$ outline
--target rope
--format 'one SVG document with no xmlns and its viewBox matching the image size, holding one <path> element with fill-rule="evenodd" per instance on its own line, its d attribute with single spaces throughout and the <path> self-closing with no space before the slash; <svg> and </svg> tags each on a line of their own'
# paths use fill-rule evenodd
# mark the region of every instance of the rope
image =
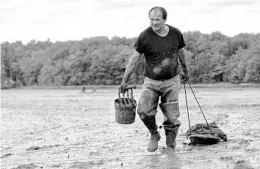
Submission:
<svg viewBox="0 0 260 169">
<path fill-rule="evenodd" d="M 190 119 L 188 106 L 187 97 L 186 90 L 185 83 L 184 81 L 184 86 L 185 96 L 186 106 L 188 118 L 189 126 L 190 134 L 191 136 L 191 126 Z"/>
<path fill-rule="evenodd" d="M 209 125 L 205 115 L 204 112 L 203 112 L 201 107 L 199 103 L 193 90 L 189 82 L 190 81 L 187 81 L 191 90 L 198 105 L 205 120 L 207 125 L 208 126 L 210 130 L 212 135 L 214 135 L 214 134 L 211 129 Z M 186 105 L 188 111 L 187 98 L 186 94 L 185 81 L 184 83 L 185 92 L 186 104 Z M 190 127 L 190 119 L 189 121 L 189 129 Z M 189 112 L 187 111 L 188 112 L 188 116 L 189 116 Z"/>
</svg>

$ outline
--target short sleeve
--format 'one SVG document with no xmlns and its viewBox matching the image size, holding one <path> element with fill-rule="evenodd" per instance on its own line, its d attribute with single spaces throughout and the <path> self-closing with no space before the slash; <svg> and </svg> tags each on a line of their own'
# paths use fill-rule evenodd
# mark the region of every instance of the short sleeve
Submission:
<svg viewBox="0 0 260 169">
<path fill-rule="evenodd" d="M 178 49 L 180 49 L 186 46 L 183 35 L 180 31 L 181 30 L 176 29 L 176 31 L 179 43 Z"/>
<path fill-rule="evenodd" d="M 135 50 L 141 54 L 145 53 L 144 52 L 144 34 L 142 34 L 144 33 L 140 34 L 136 41 L 135 45 L 134 46 Z"/>
</svg>

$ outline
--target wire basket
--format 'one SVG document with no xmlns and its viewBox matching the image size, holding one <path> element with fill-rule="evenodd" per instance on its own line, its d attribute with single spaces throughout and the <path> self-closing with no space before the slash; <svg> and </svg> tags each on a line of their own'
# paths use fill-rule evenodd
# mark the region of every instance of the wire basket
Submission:
<svg viewBox="0 0 260 169">
<path fill-rule="evenodd" d="M 119 98 L 115 99 L 114 103 L 115 107 L 115 119 L 117 123 L 122 124 L 131 124 L 135 122 L 136 112 L 136 101 L 133 96 L 133 88 L 137 88 L 135 86 L 133 87 L 128 87 L 127 93 L 127 97 L 125 97 L 125 94 L 120 94 L 120 91 L 119 94 Z M 122 95 L 123 97 L 120 96 Z M 130 93 L 129 91 L 130 89 Z"/>
</svg>

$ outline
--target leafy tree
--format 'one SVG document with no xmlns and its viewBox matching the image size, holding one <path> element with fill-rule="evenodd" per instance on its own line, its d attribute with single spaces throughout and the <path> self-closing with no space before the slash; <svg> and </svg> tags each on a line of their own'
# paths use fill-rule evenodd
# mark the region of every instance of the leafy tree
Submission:
<svg viewBox="0 0 260 169">
<path fill-rule="evenodd" d="M 21 40 L 13 43 L 6 42 L 1 44 L 1 69 L 8 78 L 14 80 L 17 84 L 28 85 L 56 85 L 60 86 L 65 85 L 116 85 L 120 84 L 124 73 L 127 62 L 133 51 L 136 38 L 128 38 L 115 36 L 110 39 L 104 36 L 85 38 L 79 41 L 74 41 L 58 42 L 52 43 L 49 39 L 45 41 L 41 41 L 31 40 L 28 44 L 22 44 Z M 204 34 L 198 31 L 184 33 L 184 38 L 186 42 L 185 50 L 187 63 L 190 74 L 190 81 L 193 83 L 207 83 L 224 82 L 239 83 L 243 82 L 260 83 L 260 34 L 254 34 L 242 33 L 232 37 L 228 37 L 218 32 L 214 32 L 210 34 Z M 144 81 L 145 59 L 143 55 L 141 59 L 137 65 L 134 72 L 129 79 L 129 83 L 136 83 L 140 84 Z"/>
</svg>

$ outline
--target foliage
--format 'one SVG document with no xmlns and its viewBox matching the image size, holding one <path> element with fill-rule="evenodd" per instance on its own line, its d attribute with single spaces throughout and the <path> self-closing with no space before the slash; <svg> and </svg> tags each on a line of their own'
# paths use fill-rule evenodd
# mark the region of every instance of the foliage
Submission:
<svg viewBox="0 0 260 169">
<path fill-rule="evenodd" d="M 19 41 L 12 43 L 6 42 L 1 45 L 1 64 L 3 73 L 8 77 L 17 83 L 24 85 L 56 85 L 60 86 L 73 85 L 119 85 L 122 79 L 127 61 L 131 55 L 136 38 L 122 38 L 115 36 L 110 39 L 104 36 L 87 38 L 79 41 L 55 42 L 33 40 L 24 45 Z M 250 34 L 242 33 L 232 37 L 228 37 L 218 32 L 214 32 L 210 34 L 203 34 L 198 31 L 194 32 L 187 32 L 183 35 L 187 45 L 185 48 L 186 54 L 186 59 L 190 75 L 190 81 L 194 83 L 209 83 L 222 82 L 243 83 L 247 82 L 254 83 L 260 83 L 260 34 Z M 145 60 L 143 56 L 141 60 L 136 67 L 135 71 L 131 76 L 129 83 L 142 84 L 144 77 L 143 73 L 145 68 L 144 66 Z"/>
</svg>

